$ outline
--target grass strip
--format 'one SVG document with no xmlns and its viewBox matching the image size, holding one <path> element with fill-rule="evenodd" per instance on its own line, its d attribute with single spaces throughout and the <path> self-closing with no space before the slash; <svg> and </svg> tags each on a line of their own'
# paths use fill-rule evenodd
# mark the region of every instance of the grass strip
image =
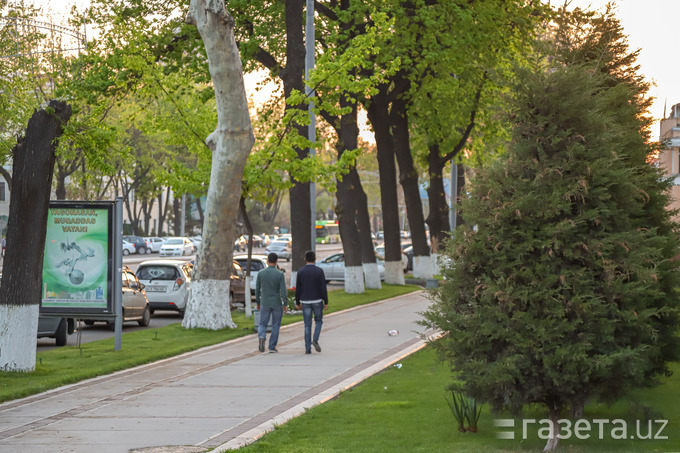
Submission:
<svg viewBox="0 0 680 453">
<path fill-rule="evenodd" d="M 483 406 L 478 433 L 459 432 L 457 422 L 446 402 L 451 376 L 449 367 L 437 363 L 434 351 L 430 348 L 425 348 L 401 361 L 401 368 L 391 367 L 344 392 L 334 399 L 314 408 L 278 427 L 251 445 L 237 450 L 241 452 L 313 453 L 322 452 L 447 452 L 466 453 L 532 451 L 541 451 L 547 441 L 538 438 L 537 423 L 533 424 L 526 439 L 522 439 L 522 418 L 545 419 L 545 414 L 538 408 L 528 408 L 525 413 L 514 421 L 515 438 L 511 440 L 497 438 L 497 432 L 508 430 L 494 426 L 494 421 L 499 418 L 508 419 L 512 416 L 491 414 L 488 405 Z M 604 425 L 604 437 L 599 439 L 597 424 L 592 426 L 589 439 L 579 440 L 574 435 L 561 441 L 558 451 L 574 453 L 601 452 L 664 452 L 680 450 L 680 407 L 677 403 L 680 396 L 680 365 L 672 364 L 676 375 L 665 380 L 661 386 L 651 389 L 640 390 L 611 406 L 591 405 L 586 407 L 585 419 L 625 420 L 629 428 L 626 439 L 611 439 L 612 424 Z M 669 438 L 664 440 L 630 439 L 631 435 L 637 437 L 635 422 L 646 417 L 655 420 L 665 419 L 670 421 L 661 434 Z M 648 433 L 645 421 L 640 430 L 643 435 Z M 660 425 L 656 423 L 653 435 Z"/>
<path fill-rule="evenodd" d="M 33 372 L 0 372 L 0 402 L 29 396 L 65 385 L 145 364 L 244 336 L 254 334 L 253 320 L 247 318 L 243 312 L 233 311 L 232 318 L 239 327 L 235 329 L 210 330 L 204 329 L 185 329 L 178 323 L 159 328 L 153 328 L 123 334 L 122 347 L 120 351 L 114 351 L 114 338 L 82 344 L 80 348 L 67 346 L 38 353 L 36 367 Z M 348 294 L 343 291 L 333 291 L 329 293 L 329 313 L 371 303 L 412 292 L 422 288 L 415 286 L 384 285 L 381 290 L 368 290 L 362 294 Z M 289 324 L 302 320 L 302 314 L 284 316 L 282 324 Z"/>
</svg>

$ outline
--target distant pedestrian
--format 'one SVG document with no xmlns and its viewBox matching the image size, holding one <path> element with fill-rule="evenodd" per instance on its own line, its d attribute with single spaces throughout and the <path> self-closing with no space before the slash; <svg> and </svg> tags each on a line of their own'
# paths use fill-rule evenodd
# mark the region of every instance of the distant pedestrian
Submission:
<svg viewBox="0 0 680 453">
<path fill-rule="evenodd" d="M 6 238 L 4 237 L 2 237 L 2 239 L 0 242 L 1 248 L 1 252 L 3 258 L 5 256 L 6 242 Z"/>
<path fill-rule="evenodd" d="M 311 346 L 313 346 L 317 352 L 321 352 L 321 348 L 318 342 L 323 322 L 323 311 L 328 309 L 328 299 L 326 279 L 323 269 L 315 265 L 316 255 L 314 251 L 307 251 L 305 255 L 306 265 L 297 271 L 295 299 L 296 299 L 296 308 L 303 310 L 304 327 L 305 349 L 306 354 L 311 354 Z M 314 334 L 312 338 L 312 316 L 315 324 Z"/>
<path fill-rule="evenodd" d="M 267 328 L 270 318 L 272 319 L 272 330 L 269 341 L 269 353 L 275 353 L 279 352 L 276 348 L 278 341 L 280 327 L 283 313 L 287 311 L 287 292 L 284 274 L 277 267 L 278 255 L 275 253 L 270 253 L 267 258 L 268 267 L 257 274 L 256 287 L 255 293 L 257 308 L 260 313 L 260 322 L 258 327 L 259 347 L 259 352 L 264 352 Z"/>
</svg>

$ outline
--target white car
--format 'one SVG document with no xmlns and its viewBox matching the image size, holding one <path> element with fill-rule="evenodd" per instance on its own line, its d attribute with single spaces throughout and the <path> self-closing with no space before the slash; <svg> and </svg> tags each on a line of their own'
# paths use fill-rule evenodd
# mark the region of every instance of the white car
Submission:
<svg viewBox="0 0 680 453">
<path fill-rule="evenodd" d="M 292 246 L 290 241 L 277 239 L 271 242 L 265 249 L 265 251 L 267 254 L 272 252 L 277 254 L 279 259 L 286 259 L 286 261 L 290 261 L 292 255 L 291 250 Z"/>
<path fill-rule="evenodd" d="M 147 243 L 148 249 L 152 252 L 159 253 L 162 245 L 163 245 L 164 241 L 164 239 L 159 237 L 146 237 L 148 238 L 144 238 Z"/>
<path fill-rule="evenodd" d="M 124 239 L 122 241 L 122 252 L 123 256 L 125 256 L 136 253 L 136 248 L 134 244 Z"/>
<path fill-rule="evenodd" d="M 183 237 L 169 237 L 160 248 L 159 256 L 183 256 L 192 255 L 194 252 L 194 246 L 192 242 L 187 238 Z"/>
<path fill-rule="evenodd" d="M 140 282 L 145 285 L 145 289 L 152 313 L 157 309 L 176 311 L 183 315 L 190 294 L 193 271 L 192 263 L 175 260 L 154 260 L 141 262 L 137 269 L 137 276 Z"/>
<path fill-rule="evenodd" d="M 264 269 L 268 266 L 267 261 L 267 255 L 251 255 L 250 278 L 250 286 L 251 294 L 255 294 L 256 285 L 256 281 L 258 272 Z M 239 255 L 235 255 L 233 259 L 238 262 L 245 272 L 248 257 L 244 253 Z"/>
<path fill-rule="evenodd" d="M 192 236 L 194 237 L 189 237 L 189 239 L 192 243 L 194 246 L 194 253 L 195 253 L 201 248 L 202 244 L 202 237 L 200 236 Z"/>
<path fill-rule="evenodd" d="M 323 269 L 327 283 L 332 280 L 343 281 L 345 280 L 345 268 L 344 253 L 337 253 L 327 257 L 317 263 L 317 266 Z M 384 261 L 376 257 L 381 281 L 385 279 L 385 268 Z"/>
</svg>

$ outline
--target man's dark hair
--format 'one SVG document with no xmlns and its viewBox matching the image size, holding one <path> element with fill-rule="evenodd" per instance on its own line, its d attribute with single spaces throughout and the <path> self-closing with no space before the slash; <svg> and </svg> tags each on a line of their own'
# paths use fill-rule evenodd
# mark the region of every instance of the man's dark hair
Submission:
<svg viewBox="0 0 680 453">
<path fill-rule="evenodd" d="M 305 261 L 309 263 L 317 261 L 316 260 L 316 256 L 315 252 L 310 250 L 305 253 Z"/>
<path fill-rule="evenodd" d="M 272 264 L 273 264 L 277 263 L 278 257 L 278 256 L 276 253 L 272 252 L 270 253 L 269 253 L 267 257 L 267 261 Z"/>
</svg>

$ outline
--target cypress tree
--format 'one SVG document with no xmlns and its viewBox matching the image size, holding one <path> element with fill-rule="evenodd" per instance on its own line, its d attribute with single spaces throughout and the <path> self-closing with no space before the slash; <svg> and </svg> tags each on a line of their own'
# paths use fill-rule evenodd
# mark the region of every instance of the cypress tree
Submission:
<svg viewBox="0 0 680 453">
<path fill-rule="evenodd" d="M 555 424 L 571 408 L 577 417 L 588 399 L 613 400 L 635 388 L 656 385 L 660 376 L 668 373 L 667 362 L 677 358 L 678 296 L 678 264 L 671 259 L 678 253 L 677 227 L 667 209 L 669 182 L 647 161 L 651 149 L 640 132 L 642 120 L 631 89 L 588 67 L 575 65 L 524 75 L 517 94 L 517 107 L 512 114 L 513 140 L 500 160 L 476 173 L 461 208 L 467 224 L 458 229 L 446 252 L 454 262 L 446 272 L 446 284 L 432 293 L 433 305 L 424 315 L 423 324 L 449 333 L 434 345 L 451 364 L 460 389 L 497 410 L 517 411 L 529 403 L 544 405 Z M 557 447 L 556 438 L 545 449 Z"/>
</svg>

